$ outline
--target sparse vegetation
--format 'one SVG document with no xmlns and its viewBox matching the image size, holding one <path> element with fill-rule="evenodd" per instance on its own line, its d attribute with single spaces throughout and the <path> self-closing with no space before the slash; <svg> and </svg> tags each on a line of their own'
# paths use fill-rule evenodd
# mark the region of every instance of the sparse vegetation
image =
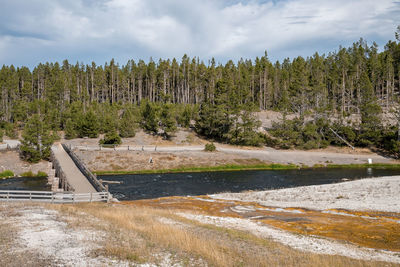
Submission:
<svg viewBox="0 0 400 267">
<path fill-rule="evenodd" d="M 156 263 L 162 260 L 156 255 L 165 255 L 159 251 L 174 253 L 174 261 L 184 263 L 188 266 L 210 265 L 215 266 L 282 266 L 381 266 L 382 262 L 355 260 L 348 257 L 316 254 L 299 251 L 268 239 L 261 238 L 247 232 L 198 223 L 178 216 L 169 210 L 153 208 L 138 203 L 134 205 L 117 205 L 107 206 L 103 204 L 87 204 L 70 206 L 66 205 L 54 207 L 71 219 L 70 227 L 77 228 L 90 225 L 96 229 L 103 231 L 107 234 L 107 243 L 96 251 L 96 255 L 101 255 L 131 262 L 136 264 L 148 262 Z M 95 220 L 88 220 L 88 216 L 93 216 Z M 78 222 L 86 221 L 84 225 Z M 394 265 L 387 262 L 388 266 Z"/>
<path fill-rule="evenodd" d="M 44 172 L 40 171 L 39 170 L 36 174 L 31 171 L 27 171 L 29 172 L 25 172 L 21 174 L 20 175 L 20 176 L 25 177 L 45 177 L 49 176 Z"/>
<path fill-rule="evenodd" d="M 16 175 L 10 170 L 6 170 L 2 172 L 0 172 L 0 178 L 4 178 L 2 179 L 7 178 L 13 177 Z"/>
</svg>

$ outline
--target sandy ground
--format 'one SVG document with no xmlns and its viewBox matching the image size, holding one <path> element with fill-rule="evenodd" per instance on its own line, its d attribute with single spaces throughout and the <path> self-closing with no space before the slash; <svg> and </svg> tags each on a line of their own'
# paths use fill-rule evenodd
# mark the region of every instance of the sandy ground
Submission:
<svg viewBox="0 0 400 267">
<path fill-rule="evenodd" d="M 142 146 L 130 146 L 130 152 L 127 146 L 120 147 L 115 150 L 111 149 L 104 149 L 100 151 L 98 146 L 80 146 L 75 149 L 76 154 L 86 163 L 91 170 L 96 171 L 126 171 L 149 170 L 182 168 L 183 167 L 199 167 L 218 166 L 230 164 L 243 165 L 259 164 L 262 163 L 268 164 L 272 163 L 289 164 L 313 166 L 317 164 L 321 165 L 334 164 L 366 164 L 370 158 L 373 163 L 398 163 L 392 159 L 383 157 L 365 150 L 358 152 L 354 152 L 343 150 L 340 154 L 338 150 L 296 151 L 287 151 L 277 150 L 270 148 L 245 149 L 224 145 L 217 145 L 217 152 L 204 152 L 202 146 L 144 146 L 142 152 Z"/>
<path fill-rule="evenodd" d="M 14 174 L 19 175 L 25 172 L 32 171 L 30 172 L 36 173 L 39 171 L 46 172 L 44 173 L 49 173 L 52 164 L 46 161 L 40 161 L 39 163 L 35 164 L 31 164 L 20 159 L 18 152 L 14 151 L 0 151 L 0 172 L 1 172 L 5 170 L 10 170 L 14 172 Z"/>
<path fill-rule="evenodd" d="M 400 213 L 400 176 L 395 176 L 391 177 L 385 177 L 365 179 L 334 184 L 300 187 L 275 190 L 237 193 L 227 193 L 210 195 L 212 198 L 217 199 L 248 201 L 256 202 L 266 206 L 287 207 L 299 207 L 318 210 L 333 209 L 366 210 L 393 212 Z"/>
<path fill-rule="evenodd" d="M 200 137 L 192 130 L 184 129 L 180 127 L 173 137 L 169 140 L 165 140 L 160 136 L 156 136 L 146 133 L 142 130 L 138 130 L 134 138 L 122 138 L 123 145 L 136 145 L 140 146 L 155 145 L 163 146 L 190 145 L 203 145 L 208 142 Z M 79 138 L 71 140 L 63 140 L 64 143 L 73 145 L 94 146 L 98 146 L 99 141 L 103 136 L 102 134 L 97 138 L 91 138 L 93 139 L 85 138 Z"/>
<path fill-rule="evenodd" d="M 211 153 L 198 151 L 180 152 L 151 152 L 147 151 L 143 152 L 131 151 L 75 151 L 79 158 L 83 160 L 92 171 L 115 171 L 150 170 L 171 169 L 185 167 L 201 167 L 216 166 L 228 164 L 256 164 L 261 162 L 259 160 L 242 156 L 231 154 Z M 150 159 L 152 159 L 153 163 L 150 163 Z"/>
<path fill-rule="evenodd" d="M 132 265 L 132 262 L 120 260 L 99 256 L 96 250 L 102 248 L 106 243 L 108 233 L 91 227 L 90 223 L 101 225 L 105 223 L 85 213 L 85 219 L 87 226 L 83 227 L 79 226 L 81 222 L 77 220 L 76 216 L 71 217 L 56 210 L 51 209 L 38 205 L 0 204 L 0 214 L 12 210 L 12 213 L 8 212 L 2 222 L 12 223 L 16 230 L 15 237 L 11 244 L 7 244 L 7 250 L 0 250 L 0 257 L 10 257 L 9 262 L 2 266 L 17 266 L 13 261 L 13 255 L 18 255 L 21 253 L 30 253 L 34 252 L 32 262 L 28 266 L 61 266 L 79 267 L 94 266 L 111 266 L 126 267 L 130 266 L 147 267 L 157 267 L 155 266 L 168 267 L 173 266 L 177 267 L 181 266 L 170 261 L 170 255 L 163 255 L 164 259 L 158 264 L 145 263 Z"/>
<path fill-rule="evenodd" d="M 105 234 L 88 229 L 80 230 L 69 228 L 65 220 L 57 211 L 51 210 L 38 206 L 11 205 L 6 209 L 15 211 L 2 220 L 13 224 L 16 230 L 15 237 L 12 244 L 8 244 L 9 250 L 0 252 L 3 257 L 7 256 L 11 258 L 7 266 L 13 266 L 12 255 L 16 255 L 19 253 L 29 253 L 34 252 L 33 267 L 38 262 L 45 260 L 47 266 L 129 266 L 127 263 L 115 261 L 111 259 L 93 256 L 92 252 L 98 248 Z"/>
</svg>

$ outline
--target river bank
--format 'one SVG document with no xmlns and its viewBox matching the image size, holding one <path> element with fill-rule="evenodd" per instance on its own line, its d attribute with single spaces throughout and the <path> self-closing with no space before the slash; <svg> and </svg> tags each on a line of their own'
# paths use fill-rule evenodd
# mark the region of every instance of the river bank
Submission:
<svg viewBox="0 0 400 267">
<path fill-rule="evenodd" d="M 194 146 L 184 146 L 176 147 L 166 146 L 160 146 L 146 147 L 143 151 L 138 148 L 134 148 L 128 151 L 128 147 L 121 147 L 114 149 L 100 149 L 94 146 L 80 147 L 76 147 L 74 151 L 90 169 L 98 174 L 124 174 L 157 173 L 212 171 L 249 170 L 291 169 L 298 168 L 325 167 L 331 168 L 344 167 L 354 168 L 357 167 L 366 167 L 369 161 L 373 161 L 371 167 L 391 167 L 398 168 L 399 161 L 370 152 L 350 152 L 346 150 L 339 152 L 328 149 L 315 151 L 277 150 L 268 147 L 255 149 L 241 148 L 223 145 L 217 145 L 217 152 L 205 152 L 202 147 Z"/>
<path fill-rule="evenodd" d="M 7 170 L 11 171 L 15 176 L 42 176 L 49 173 L 52 167 L 51 163 L 47 161 L 43 161 L 43 160 L 38 163 L 33 164 L 24 161 L 20 159 L 18 151 L 0 151 L 0 172 L 3 172 Z"/>
<path fill-rule="evenodd" d="M 400 176 L 371 178 L 334 184 L 307 186 L 275 190 L 257 191 L 253 191 L 238 193 L 226 193 L 210 195 L 211 198 L 216 199 L 233 200 L 237 201 L 254 202 L 264 205 L 286 208 L 292 207 L 316 210 L 339 209 L 362 211 L 376 211 L 400 213 Z"/>
<path fill-rule="evenodd" d="M 378 164 L 334 164 L 322 165 L 318 164 L 311 167 L 303 165 L 302 166 L 296 165 L 287 165 L 272 163 L 273 164 L 243 165 L 223 165 L 219 166 L 199 167 L 185 167 L 174 169 L 163 169 L 141 170 L 134 170 L 120 171 L 116 170 L 100 171 L 93 171 L 97 175 L 125 175 L 148 174 L 161 174 L 186 173 L 209 172 L 251 171 L 254 170 L 296 170 L 329 169 L 358 169 L 365 168 L 395 170 L 400 169 L 400 164 L 395 163 L 391 164 L 384 164 L 386 163 Z"/>
</svg>

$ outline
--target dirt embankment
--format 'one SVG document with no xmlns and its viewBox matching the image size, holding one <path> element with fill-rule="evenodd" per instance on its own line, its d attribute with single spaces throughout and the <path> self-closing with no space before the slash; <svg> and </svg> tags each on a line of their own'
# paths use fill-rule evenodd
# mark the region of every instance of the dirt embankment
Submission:
<svg viewBox="0 0 400 267">
<path fill-rule="evenodd" d="M 76 153 L 89 167 L 92 171 L 130 171 L 153 170 L 160 170 L 186 168 L 201 167 L 209 167 L 229 165 L 246 165 L 269 164 L 273 163 L 284 164 L 306 165 L 311 167 L 315 165 L 342 164 L 366 164 L 370 158 L 373 163 L 383 163 L 388 164 L 397 162 L 389 158 L 385 158 L 379 155 L 372 153 L 340 153 L 322 150 L 314 151 L 298 151 L 294 150 L 288 151 L 275 150 L 270 148 L 250 149 L 243 149 L 231 146 L 223 146 L 217 145 L 217 152 L 206 152 L 199 149 L 196 151 L 188 151 L 190 147 L 185 150 L 184 147 L 158 147 L 157 151 L 163 150 L 163 152 L 157 152 L 150 148 L 143 151 L 111 150 L 90 150 L 84 150 L 75 149 Z"/>
<path fill-rule="evenodd" d="M 5 170 L 9 170 L 13 171 L 15 175 L 20 175 L 23 173 L 31 171 L 31 172 L 35 174 L 39 172 L 39 171 L 47 173 L 49 173 L 52 164 L 46 161 L 40 161 L 39 163 L 33 164 L 23 161 L 20 158 L 18 152 L 14 151 L 0 151 L 0 172 L 1 172 Z"/>
<path fill-rule="evenodd" d="M 180 168 L 207 167 L 218 166 L 229 164 L 244 165 L 253 165 L 265 162 L 254 158 L 251 158 L 234 154 L 222 153 L 217 152 L 213 153 L 197 151 L 189 152 L 150 152 L 146 151 L 142 152 L 136 151 L 83 151 L 76 150 L 77 155 L 86 163 L 91 170 L 96 171 L 127 171 L 150 170 L 179 169 Z"/>
</svg>

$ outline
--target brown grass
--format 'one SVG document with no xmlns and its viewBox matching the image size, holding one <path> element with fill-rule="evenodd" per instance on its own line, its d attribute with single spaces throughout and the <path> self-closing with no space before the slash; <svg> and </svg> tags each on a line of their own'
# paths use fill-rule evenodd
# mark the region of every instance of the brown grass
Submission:
<svg viewBox="0 0 400 267">
<path fill-rule="evenodd" d="M 90 215 L 98 219 L 101 223 L 96 223 L 92 225 L 99 228 L 107 233 L 108 242 L 97 253 L 139 263 L 144 262 L 157 262 L 157 255 L 168 253 L 172 255 L 175 260 L 186 265 L 195 266 L 204 265 L 205 260 L 210 266 L 384 266 L 395 266 L 391 264 L 355 260 L 340 256 L 320 255 L 298 251 L 267 239 L 263 239 L 246 232 L 205 225 L 182 218 L 168 210 L 143 206 L 125 205 L 86 204 L 78 205 L 49 206 L 69 216 L 81 216 L 86 217 Z"/>
<path fill-rule="evenodd" d="M 339 214 L 330 214 L 315 210 L 297 209 L 303 213 L 297 214 L 285 212 L 273 211 L 273 207 L 269 207 L 269 210 L 263 210 L 264 206 L 252 202 L 230 201 L 220 200 L 216 202 L 202 201 L 201 199 L 208 200 L 207 195 L 194 198 L 188 197 L 174 197 L 126 202 L 137 205 L 157 207 L 161 206 L 173 210 L 194 211 L 204 214 L 214 216 L 244 218 L 258 216 L 262 216 L 266 219 L 257 219 L 257 221 L 280 229 L 298 234 L 305 235 L 319 236 L 337 240 L 340 242 L 349 242 L 358 246 L 367 247 L 375 249 L 382 249 L 400 252 L 400 228 L 398 223 L 394 221 L 400 219 L 400 214 L 392 213 L 361 212 L 340 210 L 332 210 L 343 214 L 347 214 L 352 216 L 346 216 Z M 235 212 L 230 208 L 238 205 L 250 206 L 258 210 L 247 214 Z"/>
</svg>

